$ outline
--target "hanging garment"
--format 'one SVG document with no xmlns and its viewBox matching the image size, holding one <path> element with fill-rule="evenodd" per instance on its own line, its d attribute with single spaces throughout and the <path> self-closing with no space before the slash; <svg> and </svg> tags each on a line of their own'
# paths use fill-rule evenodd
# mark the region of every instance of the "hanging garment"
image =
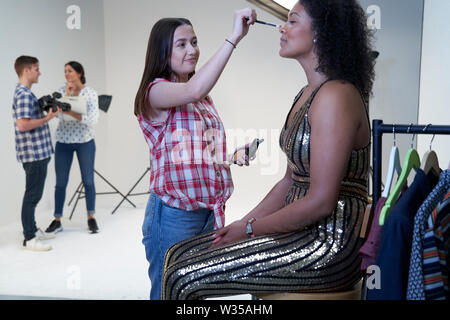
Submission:
<svg viewBox="0 0 450 320">
<path fill-rule="evenodd" d="M 371 265 L 375 264 L 380 242 L 382 226 L 380 226 L 378 221 L 380 213 L 387 199 L 384 197 L 380 197 L 377 202 L 376 207 L 373 214 L 372 222 L 370 228 L 369 234 L 366 241 L 363 245 L 359 251 L 359 253 L 362 259 L 361 266 L 361 270 L 365 270 Z"/>
<path fill-rule="evenodd" d="M 437 205 L 444 197 L 450 185 L 450 170 L 446 170 L 441 173 L 438 184 L 428 196 L 420 208 L 414 220 L 414 228 L 412 245 L 408 279 L 407 294 L 407 300 L 425 300 L 424 282 L 423 273 L 423 259 L 422 261 L 423 249 L 422 242 L 424 237 L 427 219 L 429 215 Z"/>
<path fill-rule="evenodd" d="M 446 195 L 429 216 L 427 223 L 427 227 L 423 241 L 423 268 L 425 300 L 441 300 L 448 299 L 448 270 L 447 265 L 450 230 L 450 188 Z"/>
<path fill-rule="evenodd" d="M 392 209 L 383 226 L 379 251 L 376 261 L 376 265 L 380 268 L 381 288 L 368 290 L 367 295 L 367 300 L 401 300 L 406 298 L 406 294 L 413 227 L 414 216 L 421 205 L 436 184 L 435 177 L 431 175 L 427 176 L 421 169 L 418 169 L 413 182 L 396 204 Z"/>
<path fill-rule="evenodd" d="M 377 202 L 376 207 L 373 213 L 372 221 L 367 239 L 361 248 L 359 252 L 362 259 L 361 270 L 366 270 L 370 266 L 376 264 L 376 260 L 379 249 L 381 238 L 382 228 L 379 224 L 379 219 L 380 213 L 383 207 L 387 200 L 387 197 L 380 197 Z M 406 182 L 401 193 L 400 198 L 407 189 L 407 182 Z"/>
<path fill-rule="evenodd" d="M 450 301 L 450 293 L 448 284 L 448 280 L 450 265 L 450 256 L 449 252 L 450 244 L 450 188 L 448 191 L 436 220 L 434 224 L 436 241 L 442 273 L 445 295 L 446 293 L 446 299 Z"/>
</svg>

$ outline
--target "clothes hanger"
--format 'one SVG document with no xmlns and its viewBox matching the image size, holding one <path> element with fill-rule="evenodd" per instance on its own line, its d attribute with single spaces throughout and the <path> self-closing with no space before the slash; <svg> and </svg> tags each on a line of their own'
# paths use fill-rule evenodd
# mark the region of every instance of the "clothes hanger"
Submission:
<svg viewBox="0 0 450 320">
<path fill-rule="evenodd" d="M 390 193 L 388 198 L 380 213 L 379 221 L 379 225 L 383 226 L 386 218 L 392 208 L 395 204 L 399 197 L 401 191 L 410 173 L 413 168 L 416 170 L 420 168 L 420 160 L 419 156 L 417 152 L 413 147 L 414 134 L 411 143 L 411 149 L 409 149 L 406 155 L 403 163 L 403 167 L 399 178 L 394 188 L 392 193 Z M 408 129 L 408 133 L 409 133 L 412 123 Z"/>
<path fill-rule="evenodd" d="M 432 170 L 434 171 L 436 175 L 439 175 L 441 170 L 440 170 L 438 158 L 436 153 L 432 148 L 432 143 L 434 139 L 435 135 L 434 134 L 430 143 L 430 147 L 429 149 L 424 155 L 422 159 L 422 163 L 421 168 L 424 172 L 426 174 L 427 174 Z M 430 124 L 424 128 L 424 132 L 425 132 L 427 128 Z"/>
<path fill-rule="evenodd" d="M 395 125 L 393 125 L 393 132 L 394 136 L 393 147 L 392 147 L 390 155 L 389 168 L 387 172 L 386 181 L 385 187 L 382 194 L 382 197 L 387 198 L 388 198 L 390 191 L 394 174 L 396 171 L 398 177 L 400 176 L 402 169 L 400 164 L 399 151 L 398 146 L 397 148 L 396 144 Z"/>
<path fill-rule="evenodd" d="M 436 153 L 434 150 L 430 150 L 425 153 L 423 158 L 422 161 L 422 169 L 427 175 L 432 169 L 436 174 L 440 175 L 440 170 L 438 158 Z"/>
</svg>

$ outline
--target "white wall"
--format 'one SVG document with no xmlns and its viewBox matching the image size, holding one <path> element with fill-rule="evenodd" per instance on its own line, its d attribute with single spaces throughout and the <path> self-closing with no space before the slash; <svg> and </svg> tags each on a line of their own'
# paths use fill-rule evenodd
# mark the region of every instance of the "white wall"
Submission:
<svg viewBox="0 0 450 320">
<path fill-rule="evenodd" d="M 370 101 L 370 113 L 371 119 L 381 119 L 386 124 L 417 123 L 419 103 L 420 67 L 422 36 L 423 0 L 358 0 L 369 16 L 370 25 L 376 25 L 374 47 L 380 54 L 376 61 L 375 70 L 375 80 L 373 88 L 373 95 Z M 383 137 L 382 150 L 382 180 L 386 177 L 390 152 L 393 144 L 393 136 L 386 133 Z M 396 135 L 396 142 L 402 159 L 410 147 L 411 139 L 409 135 Z"/>
<path fill-rule="evenodd" d="M 450 80 L 448 76 L 450 72 L 450 44 L 448 40 L 450 37 L 450 25 L 448 22 L 448 15 L 450 12 L 450 1 L 446 0 L 426 0 L 424 14 L 423 43 L 422 55 L 420 97 L 419 124 L 450 125 L 450 107 L 449 96 Z M 432 147 L 437 153 L 441 169 L 447 169 L 450 162 L 450 136 L 446 135 L 436 135 L 433 141 Z M 418 151 L 421 156 L 428 150 L 432 137 L 431 135 L 420 135 L 418 139 Z"/>
</svg>

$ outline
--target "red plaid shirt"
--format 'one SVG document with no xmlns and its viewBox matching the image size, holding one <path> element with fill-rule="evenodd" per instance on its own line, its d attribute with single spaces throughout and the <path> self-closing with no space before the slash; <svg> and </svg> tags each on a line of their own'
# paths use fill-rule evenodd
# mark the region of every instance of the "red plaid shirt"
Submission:
<svg viewBox="0 0 450 320">
<path fill-rule="evenodd" d="M 230 169 L 224 164 L 227 159 L 225 130 L 217 111 L 214 106 L 212 101 L 209 97 L 200 101 L 168 109 L 165 121 L 146 120 L 142 115 L 138 116 L 139 125 L 149 146 L 151 163 L 150 168 L 150 191 L 159 196 L 161 200 L 170 206 L 189 211 L 205 208 L 214 210 L 216 229 L 223 227 L 225 223 L 224 213 L 226 200 L 230 197 L 233 190 L 233 186 Z M 156 79 L 147 87 L 147 94 L 153 84 L 162 81 L 169 81 L 165 79 Z"/>
</svg>

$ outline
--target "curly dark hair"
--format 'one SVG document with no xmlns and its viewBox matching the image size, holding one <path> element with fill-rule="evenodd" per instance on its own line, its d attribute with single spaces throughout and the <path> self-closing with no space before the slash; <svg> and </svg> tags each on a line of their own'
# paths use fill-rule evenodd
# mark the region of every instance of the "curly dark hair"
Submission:
<svg viewBox="0 0 450 320">
<path fill-rule="evenodd" d="M 322 73 L 331 79 L 338 79 L 347 81 L 355 85 L 367 102 L 372 92 L 372 88 L 375 76 L 374 68 L 375 60 L 371 44 L 373 37 L 373 33 L 368 29 L 367 22 L 367 17 L 357 0 L 299 0 L 300 4 L 304 6 L 307 13 L 312 19 L 312 31 L 316 36 L 316 53 L 318 57 L 318 66 L 317 71 Z"/>
</svg>

